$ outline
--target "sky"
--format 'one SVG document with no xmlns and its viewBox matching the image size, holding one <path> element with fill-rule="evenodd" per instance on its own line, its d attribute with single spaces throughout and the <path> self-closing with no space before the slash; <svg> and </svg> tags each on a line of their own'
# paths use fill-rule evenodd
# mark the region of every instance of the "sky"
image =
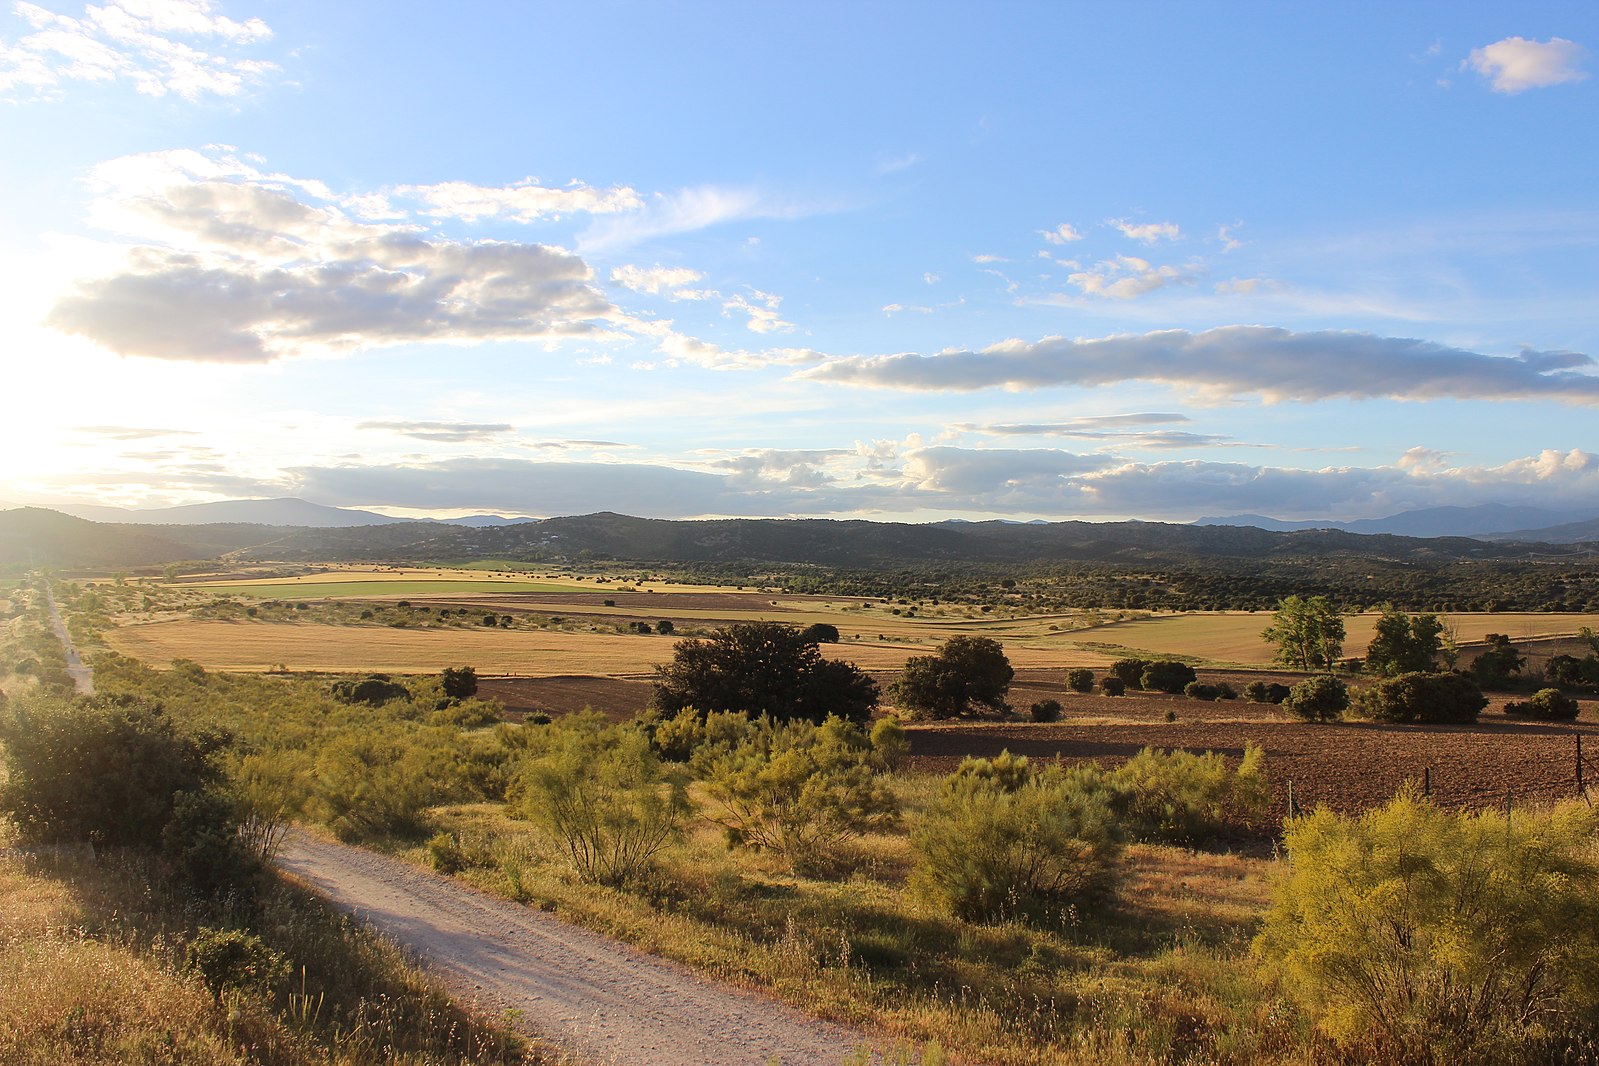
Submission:
<svg viewBox="0 0 1599 1066">
<path fill-rule="evenodd" d="M 1599 4 L 1581 3 L 603 3 L 567 4 L 153 0 L 12 2 L 0 24 L 0 502 L 153 506 L 282 495 L 400 515 L 625 513 L 666 519 L 706 516 L 1165 520 L 1251 513 L 1286 519 L 1361 519 L 1425 507 L 1501 503 L 1599 515 Z"/>
</svg>

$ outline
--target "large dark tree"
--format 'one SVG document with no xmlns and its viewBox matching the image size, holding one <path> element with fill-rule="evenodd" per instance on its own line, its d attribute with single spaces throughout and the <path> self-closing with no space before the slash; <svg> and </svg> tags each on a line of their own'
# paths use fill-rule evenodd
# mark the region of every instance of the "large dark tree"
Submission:
<svg viewBox="0 0 1599 1066">
<path fill-rule="evenodd" d="M 1442 649 L 1443 624 L 1434 613 L 1420 614 L 1412 617 L 1389 604 L 1384 606 L 1366 653 L 1366 667 L 1370 672 L 1392 676 L 1404 673 L 1431 671 Z"/>
<path fill-rule="evenodd" d="M 690 706 L 703 713 L 734 710 L 755 717 L 767 714 L 778 720 L 802 719 L 820 723 L 832 714 L 859 724 L 868 720 L 878 701 L 877 683 L 852 663 L 824 659 L 815 642 L 795 627 L 771 621 L 729 626 L 706 639 L 691 639 L 678 642 L 672 662 L 657 667 L 653 703 L 658 711 L 670 715 Z"/>
<path fill-rule="evenodd" d="M 1014 672 L 999 642 L 987 637 L 958 636 L 950 639 L 935 655 L 913 657 L 907 661 L 904 671 L 890 686 L 889 695 L 895 704 L 919 716 L 949 718 L 970 714 L 975 705 L 998 713 L 1006 708 L 1005 699 Z"/>
</svg>

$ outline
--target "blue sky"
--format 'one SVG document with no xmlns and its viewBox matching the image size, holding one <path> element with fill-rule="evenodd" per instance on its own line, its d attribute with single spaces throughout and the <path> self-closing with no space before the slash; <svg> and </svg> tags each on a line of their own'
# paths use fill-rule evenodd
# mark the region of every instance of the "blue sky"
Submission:
<svg viewBox="0 0 1599 1066">
<path fill-rule="evenodd" d="M 743 4 L 430 5 L 114 0 L 94 5 L 14 3 L 0 28 L 0 345 L 11 402 L 0 442 L 0 501 L 144 506 L 282 494 L 409 515 L 455 513 L 705 515 L 1165 519 L 1252 512 L 1287 518 L 1368 518 L 1415 507 L 1500 502 L 1599 513 L 1599 326 L 1598 9 L 1592 4 L 747 5 Z"/>
</svg>

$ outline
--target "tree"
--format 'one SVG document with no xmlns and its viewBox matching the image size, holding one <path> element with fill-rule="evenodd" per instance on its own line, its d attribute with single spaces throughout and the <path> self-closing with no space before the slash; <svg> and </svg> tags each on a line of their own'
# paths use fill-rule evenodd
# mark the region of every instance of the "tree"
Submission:
<svg viewBox="0 0 1599 1066">
<path fill-rule="evenodd" d="M 1504 688 L 1510 681 L 1511 675 L 1520 673 L 1525 663 L 1525 658 L 1517 652 L 1508 636 L 1503 634 L 1487 634 L 1488 650 L 1473 659 L 1470 668 L 1472 674 L 1483 688 Z"/>
<path fill-rule="evenodd" d="M 1418 672 L 1387 679 L 1359 693 L 1355 703 L 1359 712 L 1371 718 L 1383 721 L 1461 723 L 1474 722 L 1487 701 L 1477 683 L 1470 677 L 1460 674 L 1443 674 Z"/>
<path fill-rule="evenodd" d="M 799 718 L 819 724 L 832 714 L 855 723 L 865 723 L 878 703 L 878 687 L 873 679 L 851 663 L 824 659 L 814 641 L 807 640 L 799 629 L 772 621 L 728 626 L 707 639 L 687 639 L 676 644 L 672 662 L 657 667 L 652 701 L 657 714 L 667 718 L 691 706 L 702 715 L 715 711 L 734 711 L 755 718 L 768 715 L 781 722 Z"/>
<path fill-rule="evenodd" d="M 1123 683 L 1124 687 L 1138 689 L 1142 687 L 1142 678 L 1145 671 L 1150 664 L 1150 660 L 1139 658 L 1125 658 L 1113 662 L 1109 668 L 1110 674 Z"/>
<path fill-rule="evenodd" d="M 1004 698 L 1008 691 L 1014 672 L 999 642 L 987 637 L 957 636 L 949 640 L 935 655 L 911 657 L 898 679 L 889 686 L 889 697 L 898 705 L 918 714 L 934 718 L 949 718 L 969 714 L 975 705 L 997 713 L 1005 709 Z"/>
<path fill-rule="evenodd" d="M 466 666 L 457 668 L 445 668 L 442 673 L 442 690 L 445 696 L 455 699 L 466 699 L 475 695 L 478 689 L 478 679 L 474 667 Z"/>
<path fill-rule="evenodd" d="M 1404 673 L 1430 671 L 1443 650 L 1443 624 L 1435 614 L 1421 614 L 1411 617 L 1390 604 L 1383 607 L 1365 658 L 1366 670 L 1388 676 Z"/>
<path fill-rule="evenodd" d="M 1145 690 L 1175 694 L 1183 692 L 1187 685 L 1197 680 L 1197 673 L 1191 665 L 1173 660 L 1162 660 L 1149 663 L 1142 674 L 1139 687 Z"/>
<path fill-rule="evenodd" d="M 1276 661 L 1292 668 L 1309 671 L 1331 671 L 1341 655 L 1345 631 L 1344 621 L 1338 609 L 1323 596 L 1303 597 L 1293 595 L 1281 601 L 1271 626 L 1262 633 L 1263 639 L 1278 646 Z"/>
<path fill-rule="evenodd" d="M 1333 721 L 1338 719 L 1349 705 L 1348 689 L 1342 681 L 1334 677 L 1322 675 L 1307 679 L 1293 687 L 1281 705 L 1296 715 L 1309 721 Z"/>
<path fill-rule="evenodd" d="M 1085 668 L 1075 668 L 1066 673 L 1066 684 L 1073 692 L 1086 693 L 1092 692 L 1095 682 L 1093 671 Z"/>
<path fill-rule="evenodd" d="M 805 639 L 817 644 L 826 643 L 839 643 L 841 634 L 835 625 L 820 622 L 812 624 L 805 629 L 802 634 Z"/>
</svg>

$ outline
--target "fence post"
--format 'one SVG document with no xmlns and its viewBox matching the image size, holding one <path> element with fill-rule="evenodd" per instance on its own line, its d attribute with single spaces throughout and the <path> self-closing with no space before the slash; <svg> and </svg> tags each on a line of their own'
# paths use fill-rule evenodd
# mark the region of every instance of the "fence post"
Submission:
<svg viewBox="0 0 1599 1066">
<path fill-rule="evenodd" d="M 1292 779 L 1287 780 L 1287 816 L 1292 819 L 1295 815 L 1295 799 Z"/>
<path fill-rule="evenodd" d="M 1431 766 L 1424 767 L 1423 785 L 1424 797 L 1430 799 L 1431 795 Z"/>
<path fill-rule="evenodd" d="M 1576 786 L 1578 795 L 1585 797 L 1584 770 L 1582 748 L 1582 733 L 1574 731 L 1574 736 L 1576 744 Z"/>
</svg>

